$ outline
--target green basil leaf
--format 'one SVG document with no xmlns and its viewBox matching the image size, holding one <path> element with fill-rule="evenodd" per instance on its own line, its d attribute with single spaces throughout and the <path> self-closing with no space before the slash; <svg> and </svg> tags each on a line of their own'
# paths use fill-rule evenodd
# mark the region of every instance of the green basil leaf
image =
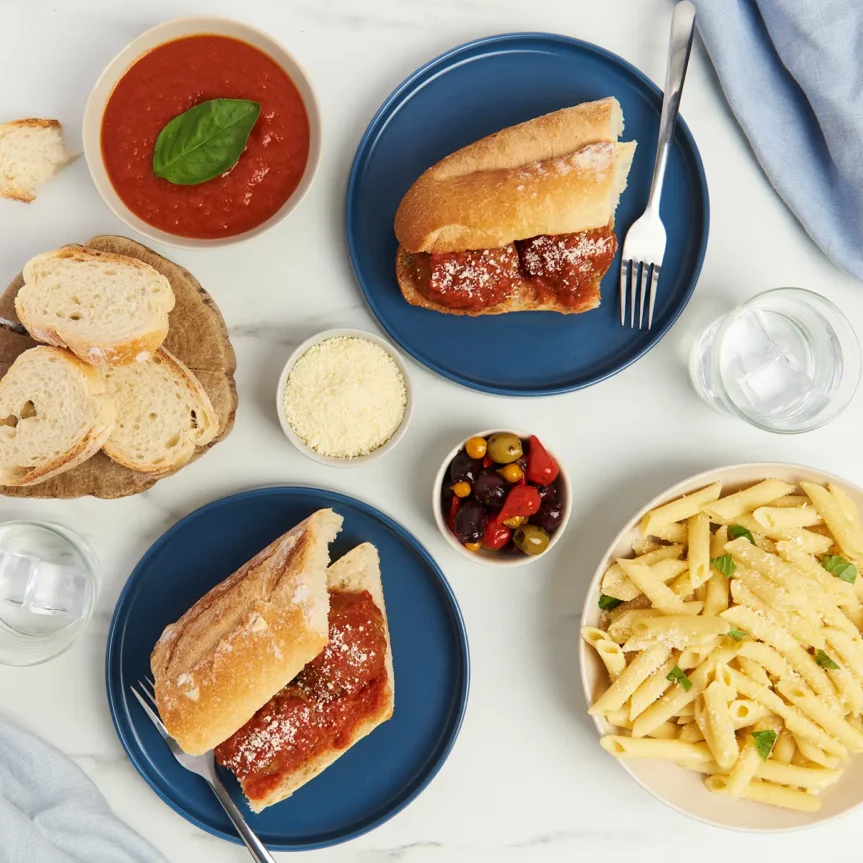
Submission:
<svg viewBox="0 0 863 863">
<path fill-rule="evenodd" d="M 751 735 L 755 740 L 758 753 L 762 760 L 766 761 L 772 750 L 777 738 L 776 732 L 772 730 L 765 730 L 758 732 L 752 732 Z"/>
<path fill-rule="evenodd" d="M 823 650 L 819 649 L 816 653 L 816 661 L 818 665 L 824 668 L 835 670 L 839 669 L 838 664 L 827 655 Z"/>
<path fill-rule="evenodd" d="M 153 169 L 156 176 L 178 185 L 193 185 L 203 183 L 221 175 L 236 164 L 244 150 L 250 133 L 258 118 L 261 108 L 259 103 L 241 99 L 214 99 L 199 104 L 172 119 L 161 131 L 156 141 L 153 157 Z"/>
<path fill-rule="evenodd" d="M 744 631 L 735 628 L 731 628 L 727 634 L 730 637 L 736 641 L 741 641 L 748 633 Z"/>
<path fill-rule="evenodd" d="M 754 546 L 755 541 L 750 530 L 739 525 L 731 525 L 728 530 L 728 534 L 732 539 L 736 539 L 740 537 L 746 537 Z"/>
<path fill-rule="evenodd" d="M 666 679 L 673 683 L 676 683 L 682 686 L 684 690 L 688 692 L 692 688 L 692 683 L 683 671 L 679 667 L 675 665 L 667 676 Z"/>
<path fill-rule="evenodd" d="M 622 604 L 623 600 L 618 599 L 607 595 L 601 595 L 599 601 L 599 608 L 603 610 L 611 610 Z"/>
<path fill-rule="evenodd" d="M 838 578 L 851 584 L 855 583 L 857 575 L 857 571 L 855 565 L 839 555 L 825 555 L 821 561 L 823 568 Z"/>
<path fill-rule="evenodd" d="M 711 565 L 727 578 L 731 578 L 736 570 L 736 566 L 730 554 L 724 554 L 722 556 L 710 559 Z"/>
</svg>

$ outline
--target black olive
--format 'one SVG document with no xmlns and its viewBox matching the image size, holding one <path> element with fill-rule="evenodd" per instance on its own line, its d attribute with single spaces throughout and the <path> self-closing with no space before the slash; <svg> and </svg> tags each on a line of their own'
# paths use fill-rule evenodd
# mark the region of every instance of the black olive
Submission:
<svg viewBox="0 0 863 863">
<path fill-rule="evenodd" d="M 562 520 L 563 514 L 563 508 L 561 504 L 557 502 L 544 503 L 536 513 L 530 517 L 530 523 L 534 524 L 550 534 L 558 528 Z"/>
<path fill-rule="evenodd" d="M 450 479 L 452 484 L 463 481 L 473 484 L 481 469 L 482 461 L 477 459 L 473 459 L 462 449 L 453 459 L 450 465 Z"/>
<path fill-rule="evenodd" d="M 556 487 L 553 485 L 548 485 L 538 486 L 538 491 L 543 504 L 557 501 L 558 496 Z"/>
<path fill-rule="evenodd" d="M 471 498 L 464 498 L 455 516 L 455 534 L 460 543 L 472 543 L 481 541 L 488 523 L 488 513 L 484 505 L 478 500 Z"/>
<path fill-rule="evenodd" d="M 494 469 L 486 469 L 480 473 L 473 486 L 473 493 L 485 506 L 494 511 L 501 509 L 511 487 L 509 483 Z"/>
</svg>

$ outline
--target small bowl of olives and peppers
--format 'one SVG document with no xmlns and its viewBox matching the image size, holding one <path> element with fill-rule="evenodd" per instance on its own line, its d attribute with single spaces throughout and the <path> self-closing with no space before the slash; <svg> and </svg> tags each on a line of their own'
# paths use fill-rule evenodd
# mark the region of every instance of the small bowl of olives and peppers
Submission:
<svg viewBox="0 0 863 863">
<path fill-rule="evenodd" d="M 536 559 L 547 551 L 558 539 L 569 517 L 570 507 L 568 483 L 559 463 L 536 436 L 514 431 L 487 431 L 470 437 L 447 458 L 438 475 L 435 488 L 435 517 L 440 530 L 454 548 L 480 562 L 491 564 L 520 565 Z"/>
</svg>

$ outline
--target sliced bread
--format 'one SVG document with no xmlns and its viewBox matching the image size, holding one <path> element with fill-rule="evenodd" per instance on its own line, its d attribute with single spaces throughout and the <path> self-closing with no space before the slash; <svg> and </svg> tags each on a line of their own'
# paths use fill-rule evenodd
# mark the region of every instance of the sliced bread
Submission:
<svg viewBox="0 0 863 863">
<path fill-rule="evenodd" d="M 105 385 L 98 372 L 66 351 L 49 347 L 37 347 L 26 351 L 17 358 L 0 382 L 0 485 L 14 486 L 33 485 L 74 467 L 97 453 L 113 429 L 116 412 L 112 400 L 105 393 Z"/>
<path fill-rule="evenodd" d="M 67 347 L 81 359 L 99 367 L 122 365 L 146 361 L 160 347 L 168 331 L 168 315 L 174 306 L 174 296 L 169 280 L 144 262 L 133 258 L 79 247 L 65 247 L 39 255 L 28 262 L 23 269 L 24 284 L 20 289 L 15 300 L 16 314 L 35 340 L 59 347 Z"/>
<path fill-rule="evenodd" d="M 102 449 L 111 459 L 130 469 L 151 474 L 162 474 L 176 469 L 189 461 L 197 446 L 204 446 L 213 440 L 219 429 L 218 419 L 208 396 L 200 383 L 185 365 L 164 348 L 160 348 L 149 361 L 104 369 L 102 373 L 109 393 L 117 407 L 118 421 Z"/>
<path fill-rule="evenodd" d="M 0 196 L 28 203 L 35 199 L 37 188 L 52 177 L 75 157 L 67 151 L 62 138 L 62 126 L 57 120 L 35 119 L 23 119 L 0 125 Z"/>
</svg>

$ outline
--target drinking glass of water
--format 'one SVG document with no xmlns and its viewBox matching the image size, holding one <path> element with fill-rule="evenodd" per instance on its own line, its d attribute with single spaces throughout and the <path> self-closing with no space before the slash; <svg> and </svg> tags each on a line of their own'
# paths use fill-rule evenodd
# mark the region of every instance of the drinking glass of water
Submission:
<svg viewBox="0 0 863 863">
<path fill-rule="evenodd" d="M 694 346 L 690 360 L 690 373 L 696 390 L 707 403 L 719 411 L 738 415 L 752 424 L 768 431 L 791 434 L 813 430 L 831 421 L 847 406 L 856 391 L 861 375 L 861 353 L 858 339 L 848 319 L 834 304 L 816 293 L 797 288 L 778 288 L 758 295 L 708 327 Z"/>
<path fill-rule="evenodd" d="M 85 540 L 70 530 L 58 525 L 24 521 L 0 523 L 0 664 L 21 666 L 41 663 L 62 653 L 89 622 L 99 593 L 99 568 L 94 552 Z"/>
</svg>

